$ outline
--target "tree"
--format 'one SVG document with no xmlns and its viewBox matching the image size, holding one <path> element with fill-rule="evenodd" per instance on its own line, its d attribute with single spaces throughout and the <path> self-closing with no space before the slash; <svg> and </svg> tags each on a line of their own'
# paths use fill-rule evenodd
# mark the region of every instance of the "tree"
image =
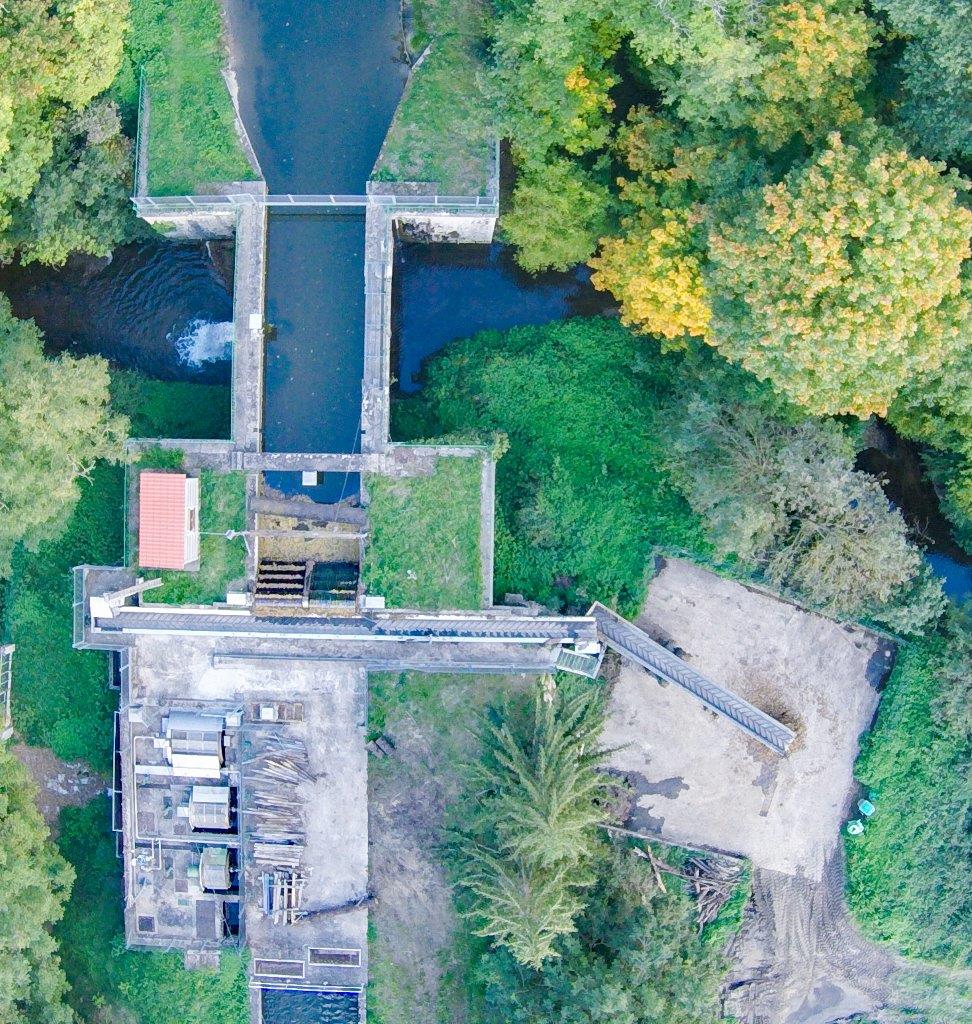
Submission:
<svg viewBox="0 0 972 1024">
<path fill-rule="evenodd" d="M 589 1024 L 606 1021 L 616 1024 L 712 1024 L 720 1018 L 718 988 L 725 964 L 719 954 L 700 941 L 688 895 L 676 885 L 663 894 L 654 883 L 649 866 L 620 845 L 601 843 L 596 855 L 596 883 L 587 893 L 587 907 L 578 918 L 576 931 L 557 940 L 558 957 L 547 959 L 538 971 L 523 971 L 504 948 L 488 951 L 477 965 L 475 977 L 484 990 L 484 1017 L 486 1024 Z"/>
<path fill-rule="evenodd" d="M 63 1001 L 68 986 L 58 958 L 56 943 L 48 929 L 61 918 L 75 875 L 51 844 L 48 831 L 35 804 L 35 790 L 24 768 L 4 746 L 0 745 L 0 1023 L 5 1024 L 73 1024 L 75 1017 Z"/>
<path fill-rule="evenodd" d="M 789 397 L 817 414 L 882 414 L 910 378 L 939 368 L 966 344 L 972 301 L 960 273 L 968 256 L 972 212 L 957 203 L 957 192 L 968 189 L 968 182 L 923 159 L 913 159 L 875 130 L 850 143 L 832 132 L 826 147 L 805 165 L 790 172 L 781 183 L 751 192 L 741 200 L 742 211 L 729 221 L 715 225 L 709 235 L 710 266 L 706 281 L 713 303 L 711 342 L 728 358 L 771 382 Z"/>
<path fill-rule="evenodd" d="M 972 159 L 972 20 L 965 0 L 875 0 L 875 7 L 886 12 L 894 28 L 907 39 L 901 64 L 904 75 L 904 101 L 899 112 L 900 119 L 918 150 L 940 158 Z"/>
<path fill-rule="evenodd" d="M 834 423 L 807 420 L 790 423 L 766 416 L 758 404 L 736 405 L 696 399 L 688 408 L 673 446 L 672 469 L 692 507 L 704 517 L 711 540 L 722 555 L 735 554 L 745 563 L 758 565 L 774 584 L 794 591 L 810 604 L 838 617 L 875 617 L 901 631 L 918 632 L 942 613 L 941 584 L 931 574 L 918 549 L 910 543 L 906 525 L 899 511 L 891 507 L 876 478 L 853 469 L 854 448 L 848 436 Z"/>
<path fill-rule="evenodd" d="M 21 321 L 13 317 L 8 300 L 0 296 L 0 577 L 8 574 L 13 546 L 22 541 L 32 550 L 42 540 L 58 535 L 78 498 L 77 478 L 87 475 L 97 459 L 120 460 L 128 420 L 108 413 L 108 368 L 104 359 L 93 357 L 78 359 L 64 355 L 50 361 L 43 356 L 42 338 L 33 321 Z"/>
<path fill-rule="evenodd" d="M 862 112 L 856 96 L 872 74 L 867 52 L 875 40 L 874 28 L 855 0 L 793 0 L 771 7 L 761 32 L 761 65 L 756 79 L 757 97 L 752 105 L 751 122 L 756 129 L 761 143 L 772 149 L 781 146 L 798 132 L 811 142 L 825 137 L 828 132 L 861 120 Z"/>
<path fill-rule="evenodd" d="M 596 248 L 599 236 L 607 230 L 612 198 L 609 190 L 577 164 L 565 159 L 526 169 L 518 178 L 513 191 L 510 211 L 504 216 L 502 224 L 504 236 L 517 248 L 517 261 L 526 269 L 533 272 L 550 268 L 564 270 L 586 260 Z"/>
<path fill-rule="evenodd" d="M 622 222 L 624 235 L 603 240 L 600 253 L 589 262 L 594 271 L 592 282 L 596 288 L 611 291 L 622 304 L 622 322 L 644 333 L 660 335 L 673 347 L 682 347 L 686 336 L 703 337 L 709 332 L 710 308 L 702 277 L 704 255 L 695 236 L 702 212 L 696 209 L 686 212 L 665 210 L 658 216 L 646 211 Z"/>
<path fill-rule="evenodd" d="M 64 0 L 55 5 L 43 0 L 20 0 L 0 6 L 0 233 L 9 226 L 12 204 L 27 202 L 45 166 L 51 160 L 69 114 L 81 110 L 110 85 L 120 67 L 124 34 L 129 10 L 129 0 Z"/>
<path fill-rule="evenodd" d="M 535 968 L 557 954 L 554 945 L 556 938 L 573 930 L 573 921 L 584 905 L 579 892 L 593 881 L 588 864 L 597 843 L 596 825 L 606 817 L 603 804 L 609 792 L 606 780 L 597 770 L 606 753 L 597 743 L 605 715 L 600 692 L 591 684 L 565 683 L 558 687 L 549 679 L 538 687 L 531 709 L 524 711 L 507 705 L 485 726 L 483 759 L 471 774 L 479 796 L 473 820 L 458 830 L 459 883 L 472 902 L 465 914 L 473 920 L 475 932 L 508 948 L 518 963 Z"/>
<path fill-rule="evenodd" d="M 67 117 L 51 158 L 41 171 L 39 179 L 27 201 L 13 204 L 10 228 L 0 242 L 0 256 L 10 259 L 16 250 L 22 263 L 37 261 L 54 265 L 61 265 L 73 251 L 81 251 L 106 257 L 118 242 L 132 231 L 133 216 L 127 196 L 127 182 L 130 171 L 130 145 L 122 133 L 117 110 L 112 102 L 101 101 Z"/>
</svg>

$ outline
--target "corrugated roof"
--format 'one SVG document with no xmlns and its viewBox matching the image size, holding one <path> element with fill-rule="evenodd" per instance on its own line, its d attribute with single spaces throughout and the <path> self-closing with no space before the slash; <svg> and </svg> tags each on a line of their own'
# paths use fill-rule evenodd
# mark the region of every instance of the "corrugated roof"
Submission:
<svg viewBox="0 0 972 1024">
<path fill-rule="evenodd" d="M 139 475 L 139 536 L 138 543 L 139 565 L 146 568 L 181 569 L 185 568 L 186 494 L 186 474 L 152 471 L 142 471 Z"/>
</svg>

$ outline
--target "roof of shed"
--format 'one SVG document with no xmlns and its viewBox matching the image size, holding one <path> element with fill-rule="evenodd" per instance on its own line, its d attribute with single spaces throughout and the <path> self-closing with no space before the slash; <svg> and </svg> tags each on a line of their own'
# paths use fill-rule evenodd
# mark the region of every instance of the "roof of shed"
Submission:
<svg viewBox="0 0 972 1024">
<path fill-rule="evenodd" d="M 138 558 L 140 567 L 166 569 L 181 569 L 185 567 L 186 533 L 186 475 L 181 473 L 146 471 L 139 473 L 139 527 Z"/>
</svg>

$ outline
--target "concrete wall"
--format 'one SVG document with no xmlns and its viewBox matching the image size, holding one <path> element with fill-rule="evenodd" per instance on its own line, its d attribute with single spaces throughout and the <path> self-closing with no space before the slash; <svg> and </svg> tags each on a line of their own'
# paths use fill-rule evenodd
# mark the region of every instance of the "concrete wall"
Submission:
<svg viewBox="0 0 972 1024">
<path fill-rule="evenodd" d="M 236 211 L 234 207 L 225 211 L 206 213 L 195 211 L 152 214 L 141 212 L 140 217 L 152 226 L 162 235 L 173 240 L 205 240 L 229 238 L 233 236 L 236 224 Z"/>
<path fill-rule="evenodd" d="M 406 241 L 427 242 L 475 243 L 486 244 L 492 242 L 497 218 L 496 214 L 432 212 L 396 212 L 394 214 L 399 237 Z"/>
</svg>

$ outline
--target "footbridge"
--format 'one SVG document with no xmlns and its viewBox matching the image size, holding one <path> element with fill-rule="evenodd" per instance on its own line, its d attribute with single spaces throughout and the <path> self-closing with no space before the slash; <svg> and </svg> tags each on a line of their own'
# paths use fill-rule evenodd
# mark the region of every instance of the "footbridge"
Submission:
<svg viewBox="0 0 972 1024">
<path fill-rule="evenodd" d="M 596 601 L 588 612 L 596 622 L 598 635 L 607 645 L 624 657 L 638 664 L 655 676 L 684 689 L 710 710 L 727 719 L 744 732 L 783 757 L 795 736 L 793 731 L 729 690 L 712 681 L 655 641 L 640 628 Z"/>
</svg>

